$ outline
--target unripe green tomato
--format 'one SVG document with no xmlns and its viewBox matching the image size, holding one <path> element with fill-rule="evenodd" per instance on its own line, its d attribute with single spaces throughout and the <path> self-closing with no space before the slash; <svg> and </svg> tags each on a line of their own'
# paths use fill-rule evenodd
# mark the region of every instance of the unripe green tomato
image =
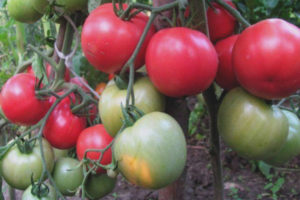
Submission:
<svg viewBox="0 0 300 200">
<path fill-rule="evenodd" d="M 87 6 L 88 0 L 56 0 L 56 2 L 59 6 L 63 6 L 62 7 L 66 12 L 71 13 L 75 11 L 83 10 L 87 8 Z"/>
<path fill-rule="evenodd" d="M 130 182 L 141 187 L 153 189 L 158 189 L 167 186 L 177 179 L 181 174 L 184 168 L 186 161 L 186 141 L 182 130 L 177 121 L 167 114 L 160 112 L 153 112 L 145 115 L 136 121 L 134 125 L 123 130 L 116 138 L 113 147 L 113 151 L 115 158 L 118 163 L 118 171 Z"/>
<path fill-rule="evenodd" d="M 66 157 L 64 158 L 60 158 L 56 163 L 53 172 L 53 178 L 59 190 L 63 195 L 70 196 L 74 195 L 76 191 L 81 184 L 83 180 L 83 171 L 82 166 L 79 167 L 80 162 L 77 160 L 72 158 Z"/>
<path fill-rule="evenodd" d="M 31 0 L 32 2 L 33 8 L 38 12 L 41 14 L 45 14 L 47 6 L 49 5 L 49 1 L 47 0 Z"/>
<path fill-rule="evenodd" d="M 86 194 L 88 198 L 88 199 L 95 200 L 99 199 L 105 196 L 111 192 L 114 188 L 116 183 L 116 180 L 117 179 L 108 177 L 106 174 L 98 174 L 94 175 L 90 175 L 88 178 L 85 186 Z"/>
<path fill-rule="evenodd" d="M 289 124 L 289 131 L 288 135 L 287 140 L 284 145 L 280 150 L 280 151 L 270 158 L 265 161 L 267 163 L 276 166 L 282 165 L 290 160 L 294 157 L 300 154 L 300 121 L 296 114 L 286 110 L 282 110 L 286 117 L 287 117 Z"/>
<path fill-rule="evenodd" d="M 68 157 L 68 151 L 70 150 L 66 149 L 58 149 L 53 147 L 52 146 L 55 157 L 55 160 L 58 160 L 59 158 Z"/>
<path fill-rule="evenodd" d="M 54 200 L 58 199 L 56 197 L 56 192 L 54 188 L 54 187 L 49 184 L 45 184 L 48 186 L 49 192 L 47 196 L 44 196 L 40 198 L 37 196 L 33 194 L 32 195 L 31 189 L 32 191 L 32 185 L 29 186 L 24 192 L 22 196 L 22 200 Z"/>
<path fill-rule="evenodd" d="M 239 154 L 239 155 L 248 159 L 261 160 L 267 159 L 279 151 L 285 142 L 288 134 L 288 120 L 280 109 L 274 106 L 271 106 L 265 103 L 265 101 L 248 93 L 241 88 L 235 88 L 227 93 L 220 106 L 218 113 L 218 128 L 219 132 L 226 144 Z"/>
<path fill-rule="evenodd" d="M 25 23 L 33 23 L 40 19 L 43 15 L 33 8 L 32 0 L 8 0 L 7 5 L 8 14 L 17 21 Z"/>
<path fill-rule="evenodd" d="M 102 122 L 105 128 L 110 135 L 114 137 L 121 127 L 122 125 L 122 121 L 123 117 L 121 107 L 121 102 L 125 107 L 126 101 L 126 97 L 127 91 L 126 89 L 120 90 L 112 79 L 107 85 L 102 94 L 100 98 L 99 105 L 99 114 Z M 135 106 L 143 111 L 144 113 L 148 113 L 156 111 L 163 111 L 165 107 L 165 99 L 163 95 L 159 93 L 157 89 L 152 84 L 148 77 L 141 77 L 136 80 L 133 87 L 135 98 Z"/>
</svg>

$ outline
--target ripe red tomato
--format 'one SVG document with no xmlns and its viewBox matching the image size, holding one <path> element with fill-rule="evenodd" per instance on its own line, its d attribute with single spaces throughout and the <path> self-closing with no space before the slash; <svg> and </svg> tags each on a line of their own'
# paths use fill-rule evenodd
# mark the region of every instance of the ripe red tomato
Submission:
<svg viewBox="0 0 300 200">
<path fill-rule="evenodd" d="M 82 77 L 74 77 L 70 79 L 70 82 L 77 85 L 82 88 L 85 92 L 88 92 L 89 90 L 82 82 L 86 83 L 87 84 L 88 84 L 87 80 Z"/>
<path fill-rule="evenodd" d="M 94 126 L 84 129 L 80 134 L 77 141 L 76 148 L 78 159 L 81 160 L 83 159 L 85 151 L 89 149 L 103 149 L 111 143 L 113 139 L 106 131 L 103 125 L 99 124 Z M 111 148 L 109 148 L 104 154 L 102 159 L 100 163 L 104 165 L 111 163 L 112 159 L 112 155 Z M 99 158 L 101 154 L 100 152 L 88 152 L 87 154 L 87 158 L 94 160 L 100 159 Z M 97 168 L 97 173 L 105 173 L 105 170 L 101 168 Z"/>
<path fill-rule="evenodd" d="M 212 3 L 213 8 L 209 7 L 207 11 L 208 24 L 209 28 L 210 37 L 213 42 L 226 37 L 234 33 L 234 31 L 236 23 L 236 19 L 229 13 L 217 3 Z M 230 1 L 232 0 L 226 0 L 224 1 L 232 7 L 236 9 L 235 5 Z"/>
<path fill-rule="evenodd" d="M 277 99 L 286 97 L 290 95 L 300 88 L 300 58 L 299 54 L 300 50 L 300 29 L 292 24 L 280 19 L 267 19 L 249 27 L 243 31 L 236 42 L 233 52 L 233 63 L 236 76 L 240 84 L 251 93 L 259 97 L 267 99 Z"/>
<path fill-rule="evenodd" d="M 239 85 L 238 81 L 236 79 L 233 68 L 232 59 L 232 53 L 234 45 L 238 37 L 238 35 L 234 35 L 218 42 L 215 46 L 215 48 L 218 54 L 219 60 L 219 65 L 217 74 L 216 78 L 216 82 L 223 88 L 229 90 Z"/>
<path fill-rule="evenodd" d="M 53 78 L 55 77 L 51 77 L 52 68 L 50 64 L 48 63 L 46 63 L 46 73 L 48 78 Z M 70 72 L 68 68 L 66 68 L 65 74 L 64 78 L 67 83 L 70 79 Z M 36 74 L 34 72 L 31 65 L 29 66 L 28 67 L 26 71 L 28 71 L 26 72 L 34 75 Z"/>
<path fill-rule="evenodd" d="M 145 26 L 149 18 L 144 13 L 140 13 L 128 21 L 124 21 L 115 15 L 112 4 L 108 3 L 100 6 L 90 13 L 83 26 L 81 38 L 82 49 L 88 61 L 98 70 L 108 73 L 118 72 L 130 57 L 134 50 L 141 36 Z M 144 58 L 147 45 L 151 37 L 155 31 L 154 26 L 152 26 L 140 51 L 135 61 L 135 68 L 141 67 L 144 63 Z M 123 8 L 127 8 L 127 4 L 123 4 Z"/>
<path fill-rule="evenodd" d="M 72 113 L 70 106 L 71 106 L 71 101 L 70 99 L 74 100 L 73 97 L 67 97 L 61 101 L 53 111 L 49 117 L 44 128 L 43 132 L 44 136 L 49 142 L 53 147 L 60 149 L 68 149 L 74 147 L 76 144 L 77 139 L 80 133 L 86 126 L 86 119 L 83 117 L 79 117 Z M 54 96 L 50 98 L 50 103 L 54 103 L 56 99 Z"/>
<path fill-rule="evenodd" d="M 47 112 L 51 105 L 48 100 L 42 100 L 37 98 L 35 94 L 35 86 L 38 81 L 34 75 L 23 73 L 12 76 L 5 84 L 1 92 L 2 96 L 2 109 L 5 115 L 10 121 L 19 125 L 33 125 L 37 123 Z"/>
<path fill-rule="evenodd" d="M 203 33 L 191 29 L 180 27 L 175 28 L 170 28 L 161 30 L 153 36 L 148 46 L 146 54 L 146 66 L 150 79 L 158 90 L 165 95 L 173 97 L 179 97 L 187 95 L 193 95 L 201 92 L 208 88 L 209 86 L 215 78 L 218 65 L 218 58 L 214 47 L 207 37 Z"/>
</svg>

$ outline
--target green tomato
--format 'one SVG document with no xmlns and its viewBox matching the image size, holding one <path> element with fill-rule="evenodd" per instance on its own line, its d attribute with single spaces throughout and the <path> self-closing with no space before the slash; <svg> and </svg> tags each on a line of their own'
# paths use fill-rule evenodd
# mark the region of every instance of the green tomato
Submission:
<svg viewBox="0 0 300 200">
<path fill-rule="evenodd" d="M 92 175 L 88 177 L 85 187 L 87 197 L 92 200 L 100 199 L 110 193 L 114 188 L 116 183 L 116 180 L 117 179 L 108 177 L 106 174 L 95 174 L 97 175 Z"/>
<path fill-rule="evenodd" d="M 77 160 L 72 158 L 64 157 L 66 158 L 61 158 L 56 162 L 53 173 L 53 178 L 59 190 L 63 195 L 70 196 L 74 195 L 76 191 L 81 184 L 83 180 L 83 171 L 82 166 L 79 167 L 80 162 Z"/>
<path fill-rule="evenodd" d="M 287 140 L 284 144 L 284 146 L 273 156 L 265 161 L 267 163 L 275 166 L 279 166 L 287 162 L 293 158 L 294 157 L 300 154 L 300 121 L 298 117 L 293 113 L 289 111 L 283 110 L 282 110 L 286 117 L 287 117 L 289 124 L 289 131 L 288 135 Z"/>
<path fill-rule="evenodd" d="M 49 5 L 49 1 L 47 0 L 31 0 L 32 2 L 33 7 L 35 10 L 41 14 L 44 14 L 46 11 L 47 6 Z"/>
<path fill-rule="evenodd" d="M 32 176 L 34 181 L 37 181 L 41 176 L 43 169 L 41 154 L 39 146 L 39 142 L 36 142 L 32 152 L 27 154 L 23 153 L 18 149 L 17 145 L 14 145 L 5 155 L 1 162 L 0 166 L 2 175 L 5 180 L 8 184 L 14 188 L 24 190 L 31 185 L 31 178 Z M 54 154 L 51 145 L 47 141 L 43 139 L 43 148 L 47 169 L 51 172 L 53 168 L 54 164 Z"/>
<path fill-rule="evenodd" d="M 128 181 L 134 184 L 145 188 L 158 189 L 167 186 L 178 178 L 181 174 L 184 168 L 186 161 L 186 141 L 182 130 L 177 121 L 167 114 L 159 112 L 153 112 L 143 116 L 143 117 L 136 121 L 134 125 L 125 129 L 116 138 L 113 147 L 113 153 L 118 164 L 118 169 Z"/>
<path fill-rule="evenodd" d="M 218 113 L 218 128 L 219 132 L 226 144 L 240 155 L 248 159 L 260 160 L 269 158 L 277 152 L 285 143 L 288 133 L 288 123 L 287 119 L 280 109 L 274 106 L 273 107 L 267 104 L 263 100 L 248 93 L 241 88 L 236 88 L 227 93 L 220 106 Z"/>
<path fill-rule="evenodd" d="M 66 12 L 71 13 L 75 11 L 82 10 L 86 9 L 87 7 L 88 0 L 56 0 L 56 2 L 59 6 L 63 7 Z"/>
<path fill-rule="evenodd" d="M 68 157 L 68 151 L 70 150 L 66 149 L 58 149 L 53 147 L 52 146 L 55 157 L 55 160 L 58 160 L 59 158 Z"/>
<path fill-rule="evenodd" d="M 56 197 L 56 192 L 54 188 L 54 187 L 49 184 L 46 184 L 49 190 L 49 194 L 48 192 L 47 196 L 44 196 L 40 198 L 37 196 L 33 194 L 32 195 L 31 189 L 32 191 L 32 185 L 29 186 L 24 192 L 22 196 L 22 200 L 54 200 L 58 199 Z"/>
<path fill-rule="evenodd" d="M 126 101 L 126 96 L 127 90 L 120 90 L 114 82 L 113 80 L 108 83 L 100 98 L 99 105 L 99 114 L 103 124 L 105 128 L 110 135 L 114 137 L 120 129 L 122 125 L 122 121 L 123 117 L 121 107 L 121 102 L 125 107 Z M 165 99 L 163 95 L 159 93 L 157 89 L 152 84 L 148 77 L 142 77 L 137 79 L 133 87 L 134 88 L 135 102 L 135 106 L 140 109 L 145 113 L 148 113 L 156 111 L 163 111 L 165 106 Z"/>
<path fill-rule="evenodd" d="M 8 0 L 7 5 L 8 14 L 17 21 L 25 23 L 33 23 L 40 19 L 43 15 L 36 10 L 34 9 L 32 0 Z"/>
</svg>

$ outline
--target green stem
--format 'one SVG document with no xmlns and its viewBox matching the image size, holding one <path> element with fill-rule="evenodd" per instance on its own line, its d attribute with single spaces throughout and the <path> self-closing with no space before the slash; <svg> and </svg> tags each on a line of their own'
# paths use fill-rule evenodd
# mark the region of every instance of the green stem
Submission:
<svg viewBox="0 0 300 200">
<path fill-rule="evenodd" d="M 24 24 L 20 22 L 16 22 L 16 37 L 17 47 L 18 51 L 22 54 L 25 52 L 24 45 L 25 41 L 24 43 L 24 39 L 25 31 Z"/>
<path fill-rule="evenodd" d="M 241 15 L 239 11 L 235 9 L 228 4 L 222 0 L 216 0 L 216 2 L 224 8 L 238 20 L 244 27 L 248 27 L 252 25 Z"/>
</svg>

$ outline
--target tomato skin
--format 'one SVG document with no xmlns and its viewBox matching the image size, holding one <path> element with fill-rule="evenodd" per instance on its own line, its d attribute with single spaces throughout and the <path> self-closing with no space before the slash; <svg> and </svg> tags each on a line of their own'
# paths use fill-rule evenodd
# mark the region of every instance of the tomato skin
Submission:
<svg viewBox="0 0 300 200">
<path fill-rule="evenodd" d="M 98 70 L 108 73 L 114 73 L 119 71 L 127 61 L 129 59 L 135 48 L 149 19 L 144 13 L 140 13 L 134 17 L 129 21 L 123 21 L 114 14 L 112 3 L 106 3 L 93 10 L 84 23 L 81 37 L 82 49 L 88 61 Z M 154 26 L 152 26 L 149 31 L 139 53 L 136 58 L 135 63 L 135 67 L 138 68 L 144 64 L 144 58 L 147 45 L 151 37 L 155 31 Z M 123 4 L 125 10 L 128 4 Z"/>
<path fill-rule="evenodd" d="M 113 147 L 113 151 L 115 158 L 118 163 L 118 169 L 128 181 L 134 184 L 145 188 L 158 189 L 166 186 L 176 180 L 181 174 L 184 168 L 186 161 L 186 141 L 182 130 L 178 123 L 170 116 L 164 113 L 158 112 L 153 112 L 143 116 L 143 117 L 136 121 L 134 125 L 125 129 L 125 130 L 116 137 Z"/>
<path fill-rule="evenodd" d="M 148 46 L 146 54 L 146 66 L 149 77 L 157 89 L 162 93 L 168 96 L 175 97 L 180 97 L 188 95 L 193 95 L 201 92 L 208 88 L 215 78 L 218 65 L 218 60 L 216 51 L 209 39 L 201 32 L 186 28 L 180 27 L 175 28 L 169 28 L 161 30 L 153 36 Z"/>
<path fill-rule="evenodd" d="M 234 47 L 233 54 L 233 61 L 235 73 L 238 80 L 243 87 L 252 94 L 265 99 L 278 99 L 286 97 L 290 95 L 300 88 L 300 59 L 299 55 L 300 49 L 300 29 L 297 27 L 281 19 L 268 19 L 259 22 L 245 29 L 240 35 Z"/>
<path fill-rule="evenodd" d="M 39 197 L 32 194 L 31 191 L 32 189 L 32 185 L 31 185 L 26 189 L 22 195 L 22 200 L 54 200 L 58 199 L 56 197 L 56 192 L 54 188 L 54 187 L 49 184 L 46 184 L 49 190 L 49 192 L 47 196 L 39 198 Z"/>
<path fill-rule="evenodd" d="M 216 9 L 214 9 L 210 7 L 207 9 L 207 17 L 209 29 L 210 39 L 214 42 L 220 39 L 225 38 L 233 34 L 236 24 L 236 19 L 227 11 L 218 4 L 216 3 L 212 3 L 212 6 Z M 231 0 L 225 0 L 225 2 L 235 9 L 236 9 L 235 5 L 233 4 Z"/>
<path fill-rule="evenodd" d="M 219 60 L 219 64 L 218 71 L 216 77 L 216 81 L 218 85 L 227 90 L 233 89 L 235 87 L 239 86 L 239 84 L 235 76 L 234 69 L 233 71 L 232 57 L 232 53 L 234 45 L 238 37 L 238 35 L 234 35 L 227 38 L 216 43 L 215 48 L 218 54 Z"/>
<path fill-rule="evenodd" d="M 38 80 L 33 76 L 29 74 L 22 73 L 13 76 L 7 81 L 3 87 L 1 92 L 2 96 L 2 109 L 6 117 L 13 123 L 20 125 L 33 125 L 40 121 L 44 116 L 47 112 L 51 105 L 48 100 L 40 100 L 36 98 L 35 91 L 35 85 Z"/>
<path fill-rule="evenodd" d="M 86 191 L 86 196 L 87 194 L 88 199 L 95 200 L 99 199 L 105 196 L 111 192 L 112 192 L 115 186 L 117 180 L 113 178 L 108 177 L 106 174 L 95 174 L 97 175 L 92 175 L 88 177 L 85 187 Z"/>
<path fill-rule="evenodd" d="M 53 147 L 60 149 L 68 149 L 73 147 L 76 145 L 77 139 L 80 133 L 86 126 L 86 120 L 84 117 L 80 117 L 72 113 L 71 106 L 71 101 L 69 97 L 64 98 L 56 107 L 50 115 L 48 119 L 44 128 L 43 133 L 44 137 L 48 140 Z M 54 103 L 56 99 L 53 95 L 50 99 L 50 102 Z"/>
<path fill-rule="evenodd" d="M 77 141 L 76 148 L 77 155 L 79 160 L 82 160 L 84 156 L 85 151 L 89 149 L 103 149 L 109 145 L 112 141 L 113 139 L 106 131 L 103 125 L 99 124 L 94 126 L 84 129 L 80 134 Z M 112 155 L 111 148 L 109 148 L 104 154 L 102 159 L 100 163 L 104 165 L 110 164 L 112 160 Z M 87 158 L 94 160 L 100 159 L 99 158 L 101 154 L 100 152 L 88 152 L 87 154 Z M 98 168 L 96 173 L 104 173 L 106 172 L 103 168 Z"/>
<path fill-rule="evenodd" d="M 283 110 L 281 111 L 284 113 L 288 120 L 289 124 L 289 131 L 288 135 L 287 140 L 284 144 L 284 146 L 273 156 L 265 161 L 267 163 L 275 166 L 279 166 L 287 162 L 293 158 L 294 157 L 300 154 L 300 121 L 298 117 L 293 113 L 289 111 Z"/>
<path fill-rule="evenodd" d="M 286 140 L 288 133 L 288 120 L 278 107 L 268 105 L 261 99 L 251 95 L 241 88 L 235 88 L 227 93 L 220 106 L 218 113 L 218 130 L 225 143 L 240 155 L 248 159 L 261 160 L 267 159 L 280 150 Z"/>
<path fill-rule="evenodd" d="M 54 147 L 52 147 L 54 154 L 55 160 L 56 162 L 59 158 L 68 157 L 68 154 L 69 150 L 67 149 L 58 149 Z"/>
<path fill-rule="evenodd" d="M 100 83 L 96 86 L 95 90 L 100 96 L 104 90 L 106 86 L 106 83 L 102 82 Z"/>
<path fill-rule="evenodd" d="M 83 175 L 83 171 L 82 166 L 79 167 L 80 162 L 78 160 L 71 158 L 66 157 L 58 159 L 58 160 L 55 165 L 53 172 L 53 178 L 59 190 L 63 195 L 70 196 L 74 195 L 77 189 L 81 184 L 83 180 L 84 176 Z"/>
<path fill-rule="evenodd" d="M 121 102 L 124 106 L 126 103 L 126 93 L 127 93 L 126 89 L 122 90 L 118 88 L 113 80 L 108 83 L 108 84 L 101 96 L 99 102 L 99 114 L 102 122 L 105 128 L 110 135 L 114 137 L 120 129 L 122 125 L 123 114 L 121 108 Z M 165 107 L 165 100 L 164 96 L 160 94 L 150 81 L 148 77 L 142 77 L 137 79 L 133 86 L 135 97 L 135 106 L 140 109 L 145 113 L 149 113 L 155 111 L 163 111 Z"/>
<path fill-rule="evenodd" d="M 25 23 L 33 23 L 40 19 L 41 18 L 43 14 L 39 13 L 38 11 L 34 9 L 34 5 L 33 0 L 25 0 L 27 1 L 19 0 L 8 0 L 7 5 L 8 14 L 14 19 L 17 21 Z"/>
<path fill-rule="evenodd" d="M 115 75 L 116 74 L 110 73 L 108 77 L 109 81 L 110 80 L 114 79 Z"/>
<path fill-rule="evenodd" d="M 0 164 L 1 175 L 8 184 L 14 188 L 24 190 L 31 185 L 31 177 L 33 174 L 33 180 L 36 181 L 40 178 L 43 169 L 42 162 L 41 154 L 38 141 L 35 146 L 32 153 L 27 154 L 21 153 L 16 144 L 6 153 Z M 53 168 L 54 164 L 54 156 L 53 151 L 50 145 L 47 141 L 43 139 L 43 147 L 46 163 L 47 169 L 51 172 Z"/>
</svg>

